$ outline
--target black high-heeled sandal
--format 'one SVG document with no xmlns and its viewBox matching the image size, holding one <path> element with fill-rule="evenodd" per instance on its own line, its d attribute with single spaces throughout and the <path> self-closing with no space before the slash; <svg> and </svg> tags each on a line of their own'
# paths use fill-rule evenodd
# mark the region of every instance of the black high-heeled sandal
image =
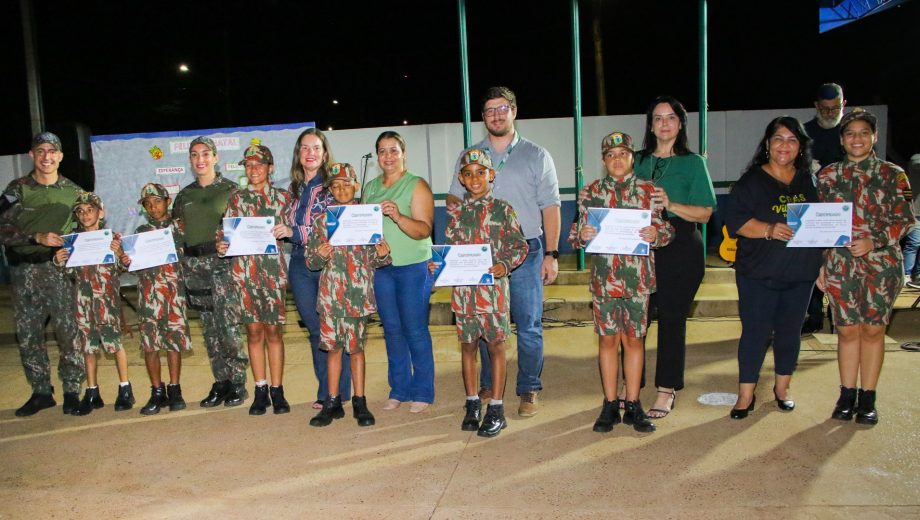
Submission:
<svg viewBox="0 0 920 520">
<path fill-rule="evenodd" d="M 756 399 L 756 395 L 752 397 L 751 402 L 747 408 L 741 409 L 732 408 L 730 414 L 730 418 L 739 420 L 748 417 L 749 412 L 753 411 L 755 405 Z"/>
<path fill-rule="evenodd" d="M 773 394 L 778 408 L 783 411 L 790 411 L 794 410 L 795 406 L 794 400 L 786 399 L 781 399 L 777 394 L 775 384 L 773 390 Z"/>
<path fill-rule="evenodd" d="M 670 391 L 662 391 L 658 390 L 657 393 L 662 394 L 671 395 L 671 400 L 670 405 L 668 410 L 663 409 L 659 408 L 650 408 L 647 412 L 654 412 L 661 415 L 654 415 L 648 414 L 650 418 L 657 419 L 663 418 L 667 416 L 676 406 L 676 390 L 672 390 Z"/>
</svg>

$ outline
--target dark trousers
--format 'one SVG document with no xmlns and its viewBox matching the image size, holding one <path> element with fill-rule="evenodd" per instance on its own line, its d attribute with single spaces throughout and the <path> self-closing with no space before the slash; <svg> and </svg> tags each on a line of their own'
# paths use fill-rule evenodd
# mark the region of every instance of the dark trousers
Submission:
<svg viewBox="0 0 920 520">
<path fill-rule="evenodd" d="M 783 282 L 750 278 L 736 273 L 736 283 L 739 295 L 739 309 L 742 326 L 742 332 L 738 349 L 739 383 L 757 383 L 760 371 L 772 338 L 775 368 L 775 373 L 779 375 L 791 375 L 795 369 L 800 348 L 801 317 L 806 309 L 814 282 Z"/>
</svg>

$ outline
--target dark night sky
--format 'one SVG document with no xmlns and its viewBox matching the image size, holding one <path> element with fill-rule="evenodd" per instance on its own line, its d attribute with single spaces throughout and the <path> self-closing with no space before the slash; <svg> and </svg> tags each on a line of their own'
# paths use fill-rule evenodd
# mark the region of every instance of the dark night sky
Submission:
<svg viewBox="0 0 920 520">
<path fill-rule="evenodd" d="M 319 127 L 351 128 L 460 121 L 461 117 L 459 55 L 456 3 L 452 0 L 373 2 L 264 0 L 260 2 L 91 1 L 43 1 L 34 6 L 46 121 L 83 121 L 96 135 L 267 124 L 314 120 Z M 827 81 L 841 82 L 850 105 L 889 104 L 889 152 L 905 158 L 920 151 L 920 113 L 916 102 L 920 88 L 920 46 L 915 41 L 920 22 L 920 2 L 915 1 L 819 36 L 816 0 L 764 1 L 710 0 L 709 5 L 710 82 L 709 103 L 711 110 L 763 109 L 808 106 L 818 84 Z M 521 118 L 568 116 L 572 113 L 570 5 L 568 1 L 525 3 L 469 0 L 467 7 L 473 117 L 475 122 L 479 93 L 490 84 L 506 84 L 518 92 Z M 696 0 L 600 1 L 609 114 L 641 113 L 654 95 L 669 93 L 683 100 L 691 112 L 698 109 Z M 0 2 L 0 43 L 4 47 L 0 137 L 0 155 L 22 152 L 28 148 L 30 131 L 19 1 Z M 581 0 L 581 32 L 584 115 L 597 115 L 591 23 L 595 2 Z M 179 62 L 189 63 L 190 74 L 176 72 Z"/>
</svg>

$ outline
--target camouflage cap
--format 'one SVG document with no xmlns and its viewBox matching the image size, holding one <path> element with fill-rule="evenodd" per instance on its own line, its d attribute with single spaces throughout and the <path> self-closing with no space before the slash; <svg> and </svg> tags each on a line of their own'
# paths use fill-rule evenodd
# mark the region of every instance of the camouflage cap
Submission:
<svg viewBox="0 0 920 520">
<path fill-rule="evenodd" d="M 850 112 L 843 116 L 839 124 L 840 134 L 842 135 L 849 124 L 857 120 L 865 121 L 870 127 L 874 134 L 877 130 L 877 119 L 875 115 L 860 107 L 856 107 Z"/>
<path fill-rule="evenodd" d="M 479 164 L 489 169 L 493 169 L 491 159 L 488 153 L 481 149 L 473 148 L 464 152 L 460 160 L 460 169 L 471 164 Z"/>
<path fill-rule="evenodd" d="M 92 192 L 80 192 L 72 206 L 72 211 L 77 209 L 80 205 L 84 204 L 88 204 L 94 206 L 100 210 L 105 209 L 101 200 L 97 195 Z"/>
<path fill-rule="evenodd" d="M 49 144 L 53 146 L 57 152 L 62 150 L 62 144 L 60 138 L 56 134 L 49 132 L 42 132 L 35 135 L 32 140 L 31 147 L 33 149 L 42 144 Z"/>
<path fill-rule="evenodd" d="M 355 170 L 349 163 L 332 163 L 329 168 L 327 177 L 324 183 L 324 187 L 328 187 L 336 180 L 346 180 L 357 181 L 357 175 Z"/>
<path fill-rule="evenodd" d="M 212 153 L 217 154 L 218 152 L 216 145 L 212 139 L 208 137 L 204 136 L 199 136 L 192 140 L 189 145 L 190 153 L 193 147 L 199 144 L 203 144 L 207 146 L 212 152 Z"/>
<path fill-rule="evenodd" d="M 144 199 L 148 197 L 158 197 L 162 199 L 170 198 L 168 192 L 162 184 L 152 183 L 148 183 L 143 186 L 138 204 L 143 204 Z"/>
<path fill-rule="evenodd" d="M 244 152 L 244 158 L 237 164 L 241 165 L 245 165 L 247 161 L 254 160 L 264 164 L 273 165 L 273 157 L 272 153 L 268 147 L 260 144 L 251 144 Z"/>
<path fill-rule="evenodd" d="M 614 131 L 602 139 L 602 154 L 606 153 L 608 150 L 619 147 L 625 148 L 631 152 L 635 152 L 632 145 L 633 140 L 630 135 L 619 131 Z"/>
</svg>

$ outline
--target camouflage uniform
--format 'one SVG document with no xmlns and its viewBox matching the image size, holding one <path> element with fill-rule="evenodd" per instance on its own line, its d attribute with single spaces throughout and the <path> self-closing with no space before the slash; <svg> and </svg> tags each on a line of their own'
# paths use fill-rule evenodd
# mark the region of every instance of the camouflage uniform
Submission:
<svg viewBox="0 0 920 520">
<path fill-rule="evenodd" d="M 31 174 L 12 181 L 6 188 L 0 201 L 0 243 L 4 244 L 11 270 L 12 300 L 20 355 L 25 375 L 34 393 L 51 394 L 51 366 L 44 338 L 45 321 L 51 317 L 60 354 L 58 374 L 63 383 L 64 392 L 79 393 L 85 376 L 84 359 L 75 342 L 76 334 L 71 282 L 52 262 L 53 249 L 32 242 L 32 236 L 38 232 L 68 233 L 72 227 L 71 207 L 81 189 L 75 184 L 61 175 L 54 184 L 46 186 L 37 183 Z"/>
<path fill-rule="evenodd" d="M 506 201 L 494 198 L 491 192 L 475 200 L 468 193 L 462 204 L 448 211 L 449 222 L 446 228 L 445 244 L 491 244 L 493 264 L 504 264 L 508 274 L 525 260 L 528 250 L 527 242 L 524 238 L 514 210 Z M 494 285 L 458 286 L 453 288 L 451 306 L 455 315 L 459 340 L 464 343 L 475 343 L 481 336 L 486 342 L 504 341 L 510 333 L 510 319 L 509 284 L 507 275 L 494 280 Z"/>
<path fill-rule="evenodd" d="M 646 319 L 649 295 L 656 291 L 655 280 L 654 255 L 651 251 L 648 256 L 630 255 L 590 254 L 591 274 L 589 289 L 592 295 L 595 329 L 598 335 L 612 335 L 623 332 L 631 337 L 643 337 L 646 333 Z M 608 175 L 582 188 L 578 200 L 578 220 L 572 225 L 568 240 L 576 248 L 582 248 L 587 245 L 580 237 L 581 229 L 588 224 L 588 208 L 652 208 L 651 196 L 655 186 L 652 182 L 639 180 L 631 172 L 621 182 Z M 671 224 L 663 219 L 663 207 L 656 206 L 652 214 L 652 225 L 658 230 L 658 237 L 652 247 L 661 247 L 669 244 L 675 234 Z"/>
<path fill-rule="evenodd" d="M 322 269 L 317 300 L 317 311 L 320 317 L 320 349 L 333 351 L 344 348 L 348 354 L 363 352 L 366 341 L 366 328 L 369 317 L 377 310 L 373 282 L 375 269 L 391 263 L 390 255 L 378 257 L 374 245 L 350 246 L 335 246 L 328 261 L 318 254 L 319 246 L 328 242 L 325 212 L 314 218 L 312 228 L 306 248 L 307 267 L 314 271 Z"/>
<path fill-rule="evenodd" d="M 240 316 L 238 288 L 232 281 L 230 259 L 217 257 L 214 238 L 216 231 L 221 228 L 221 219 L 229 200 L 238 189 L 237 185 L 218 173 L 213 183 L 205 187 L 194 181 L 181 190 L 174 201 L 172 213 L 173 218 L 182 222 L 185 239 L 181 261 L 181 271 L 186 289 L 188 307 L 199 311 L 206 345 L 213 375 L 217 381 L 230 381 L 237 386 L 246 383 L 247 352 L 243 345 L 239 328 Z"/>
<path fill-rule="evenodd" d="M 137 310 L 139 322 L 140 345 L 143 352 L 155 352 L 159 350 L 177 351 L 190 350 L 192 346 L 186 312 L 186 300 L 177 262 L 135 271 L 138 281 L 138 292 L 139 300 Z M 181 245 L 183 241 L 181 225 L 168 216 L 163 220 L 155 220 L 145 213 L 148 223 L 140 225 L 134 233 L 140 233 L 168 228 L 172 230 L 177 252 L 181 255 Z"/>
<path fill-rule="evenodd" d="M 278 253 L 265 255 L 232 256 L 232 276 L 240 292 L 242 313 L 242 322 L 247 323 L 284 324 L 286 320 L 285 291 L 287 283 L 286 267 L 279 243 Z M 288 218 L 288 212 L 293 200 L 292 193 L 267 185 L 262 190 L 256 191 L 251 187 L 237 192 L 229 201 L 224 217 L 259 216 L 274 216 L 276 224 L 290 225 Z"/>
<path fill-rule="evenodd" d="M 71 268 L 64 268 L 68 276 L 74 280 L 73 291 L 76 313 L 77 341 L 85 353 L 92 354 L 101 349 L 110 354 L 122 350 L 121 331 L 121 308 L 119 266 L 117 262 L 110 264 L 89 265 Z"/>
<path fill-rule="evenodd" d="M 884 325 L 888 323 L 893 305 L 903 282 L 903 259 L 898 241 L 907 234 L 914 221 L 910 206 L 903 193 L 907 186 L 900 168 L 894 164 L 880 160 L 873 154 L 857 164 L 847 159 L 823 168 L 818 175 L 818 192 L 821 202 L 849 202 L 853 204 L 853 239 L 869 238 L 875 248 L 860 258 L 853 257 L 848 248 L 828 248 L 824 253 L 824 266 L 827 291 L 835 325 L 867 324 L 872 325 Z"/>
</svg>

